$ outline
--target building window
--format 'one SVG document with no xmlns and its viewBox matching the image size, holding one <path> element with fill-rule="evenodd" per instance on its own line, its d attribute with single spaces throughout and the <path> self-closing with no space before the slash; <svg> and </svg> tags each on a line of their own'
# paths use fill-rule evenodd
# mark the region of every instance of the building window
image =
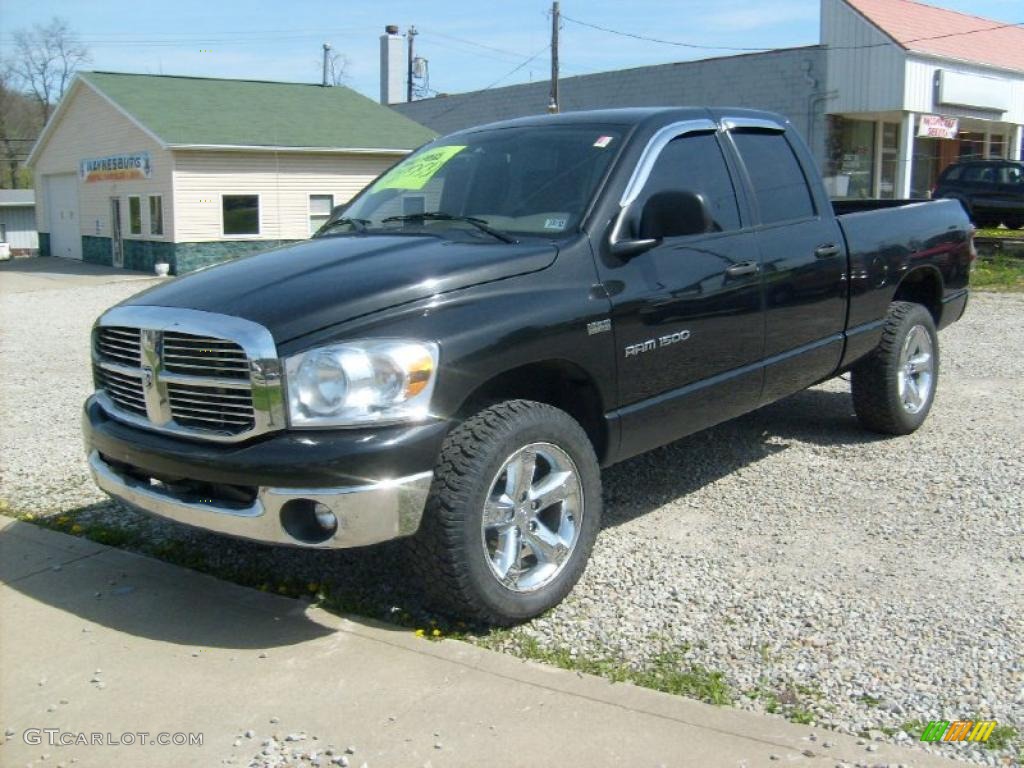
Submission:
<svg viewBox="0 0 1024 768">
<path fill-rule="evenodd" d="M 734 132 L 733 137 L 751 180 L 763 224 L 772 224 L 780 222 L 808 218 L 815 214 L 807 180 L 797 159 L 784 135 L 780 133 L 744 132 Z"/>
<path fill-rule="evenodd" d="M 258 235 L 260 231 L 259 195 L 223 195 L 222 202 L 223 235 Z"/>
<path fill-rule="evenodd" d="M 141 198 L 138 196 L 129 196 L 129 234 L 136 235 L 142 235 L 142 229 Z"/>
<path fill-rule="evenodd" d="M 829 161 L 825 178 L 825 184 L 830 196 L 834 198 L 873 198 L 876 149 L 875 145 L 876 131 L 876 122 L 856 120 L 836 116 L 830 121 L 829 142 Z M 883 131 L 883 141 L 898 142 L 898 125 L 888 128 L 888 134 Z M 889 169 L 894 186 L 896 164 Z M 883 166 L 883 173 L 888 169 Z"/>
<path fill-rule="evenodd" d="M 334 199 L 333 195 L 322 195 L 314 194 L 309 196 L 309 219 L 310 235 L 314 234 L 328 219 L 334 206 Z"/>
<path fill-rule="evenodd" d="M 149 230 L 151 235 L 163 236 L 163 228 L 162 201 L 162 196 L 158 195 L 150 195 L 148 199 L 149 201 Z"/>
</svg>

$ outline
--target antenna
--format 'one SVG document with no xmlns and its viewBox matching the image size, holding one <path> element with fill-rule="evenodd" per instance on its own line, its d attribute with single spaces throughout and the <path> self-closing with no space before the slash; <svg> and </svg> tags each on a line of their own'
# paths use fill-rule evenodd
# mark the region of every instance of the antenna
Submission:
<svg viewBox="0 0 1024 768">
<path fill-rule="evenodd" d="M 407 71 L 407 102 L 413 102 L 413 79 L 414 57 L 414 38 L 418 33 L 414 25 L 410 25 L 407 31 L 408 48 Z"/>
</svg>

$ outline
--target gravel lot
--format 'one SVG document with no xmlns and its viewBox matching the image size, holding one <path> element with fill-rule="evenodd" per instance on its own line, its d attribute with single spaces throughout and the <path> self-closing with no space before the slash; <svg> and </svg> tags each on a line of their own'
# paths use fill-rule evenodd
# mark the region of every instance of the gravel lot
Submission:
<svg viewBox="0 0 1024 768">
<path fill-rule="evenodd" d="M 943 370 L 937 400 L 926 427 L 906 439 L 880 439 L 857 428 L 845 382 L 834 381 L 605 472 L 606 521 L 588 572 L 568 601 L 545 617 L 508 633 L 470 639 L 519 654 L 562 653 L 642 665 L 666 650 L 686 663 L 722 673 L 737 706 L 772 711 L 867 738 L 916 742 L 900 729 L 914 720 L 985 718 L 1024 730 L 1024 421 L 1024 295 L 974 295 L 965 319 L 942 334 Z M 106 502 L 87 477 L 79 435 L 79 409 L 90 388 L 88 328 L 101 310 L 144 287 L 138 282 L 0 295 L 0 497 L 13 511 L 66 516 L 85 527 L 94 522 L 140 534 L 149 542 L 194 554 L 205 568 L 268 579 L 268 586 L 327 584 L 337 602 L 379 615 L 398 614 L 425 619 L 405 583 L 400 546 L 327 554 L 249 545 L 143 518 Z M 1019 740 L 997 751 L 966 745 L 938 745 L 935 751 L 990 765 L 1018 765 L 1023 755 Z"/>
</svg>

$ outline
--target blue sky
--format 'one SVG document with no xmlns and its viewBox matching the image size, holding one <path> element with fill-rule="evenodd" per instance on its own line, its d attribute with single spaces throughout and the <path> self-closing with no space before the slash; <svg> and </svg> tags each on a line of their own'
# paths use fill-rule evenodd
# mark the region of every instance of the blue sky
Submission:
<svg viewBox="0 0 1024 768">
<path fill-rule="evenodd" d="M 0 0 L 0 56 L 10 54 L 12 31 L 58 16 L 67 19 L 92 52 L 92 69 L 299 81 L 319 81 L 320 43 L 329 42 L 350 59 L 347 84 L 374 98 L 378 90 L 378 37 L 385 24 L 417 25 L 417 54 L 429 59 L 431 89 L 453 93 L 485 87 L 496 81 L 505 84 L 548 78 L 550 64 L 546 48 L 550 29 L 548 0 L 516 0 L 504 3 L 436 2 L 333 2 L 246 0 L 35 0 Z M 666 39 L 721 47 L 717 50 L 700 51 L 627 39 L 565 21 L 562 30 L 561 62 L 563 75 L 729 54 L 728 47 L 776 47 L 817 43 L 819 0 L 632 0 L 628 3 L 595 0 L 562 0 L 562 14 L 589 23 Z M 1007 22 L 1024 22 L 1024 4 L 1019 0 L 931 0 L 931 4 Z M 512 74 L 507 74 L 535 54 L 539 55 Z"/>
</svg>

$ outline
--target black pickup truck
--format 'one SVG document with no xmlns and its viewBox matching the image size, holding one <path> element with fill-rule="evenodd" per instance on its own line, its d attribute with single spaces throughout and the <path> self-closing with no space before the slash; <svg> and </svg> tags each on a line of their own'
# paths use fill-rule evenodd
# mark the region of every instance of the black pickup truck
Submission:
<svg viewBox="0 0 1024 768">
<path fill-rule="evenodd" d="M 786 120 L 773 114 L 735 109 L 662 108 L 586 112 L 521 119 L 463 131 L 425 145 L 379 178 L 309 240 L 182 277 L 137 295 L 100 316 L 92 334 L 96 393 L 85 403 L 83 428 L 91 470 L 100 488 L 131 506 L 190 525 L 268 543 L 319 548 L 353 547 L 406 537 L 424 590 L 452 613 L 499 625 L 533 617 L 560 601 L 580 578 L 598 533 L 602 506 L 600 469 L 850 371 L 854 410 L 867 429 L 897 435 L 911 433 L 926 420 L 940 372 L 937 331 L 964 313 L 974 251 L 971 224 L 957 201 L 831 204 L 804 143 Z"/>
</svg>

